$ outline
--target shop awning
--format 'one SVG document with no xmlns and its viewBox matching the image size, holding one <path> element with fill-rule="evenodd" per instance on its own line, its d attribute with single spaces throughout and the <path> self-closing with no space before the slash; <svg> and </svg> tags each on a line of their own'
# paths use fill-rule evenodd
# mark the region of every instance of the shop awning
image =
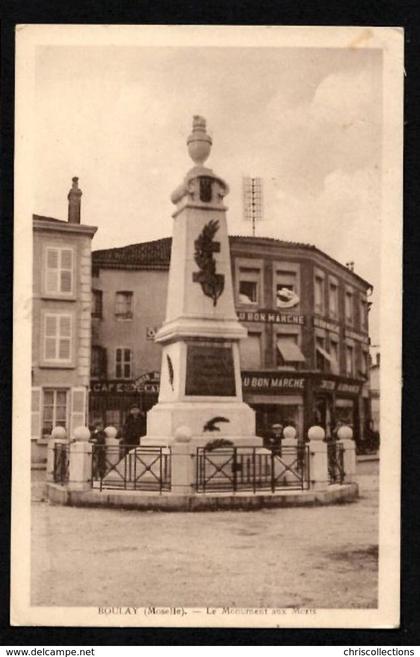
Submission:
<svg viewBox="0 0 420 657">
<path fill-rule="evenodd" d="M 338 374 L 339 370 L 338 364 L 337 362 L 326 350 L 319 346 L 316 346 L 316 350 L 330 363 L 331 371 L 333 373 Z"/>
<path fill-rule="evenodd" d="M 277 341 L 277 347 L 282 357 L 285 362 L 305 362 L 305 358 L 297 344 L 290 341 L 282 341 L 281 339 Z"/>
</svg>

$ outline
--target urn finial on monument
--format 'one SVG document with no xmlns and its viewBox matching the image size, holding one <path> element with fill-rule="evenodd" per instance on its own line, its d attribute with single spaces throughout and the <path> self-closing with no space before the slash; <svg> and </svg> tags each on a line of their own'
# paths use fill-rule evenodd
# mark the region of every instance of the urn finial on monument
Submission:
<svg viewBox="0 0 420 657">
<path fill-rule="evenodd" d="M 188 204 L 198 207 L 204 206 L 225 211 L 227 209 L 223 204 L 223 199 L 229 192 L 229 188 L 225 181 L 218 176 L 210 168 L 203 166 L 210 154 L 212 145 L 212 138 L 206 133 L 206 119 L 199 115 L 194 115 L 192 131 L 187 140 L 188 152 L 195 165 L 187 173 L 183 181 L 171 195 L 172 202 L 178 207 L 173 215 L 174 217 Z"/>
<path fill-rule="evenodd" d="M 212 144 L 212 140 L 206 131 L 206 119 L 198 115 L 194 115 L 192 132 L 189 136 L 187 140 L 188 151 L 191 158 L 196 165 L 201 166 L 207 159 L 210 153 Z"/>
</svg>

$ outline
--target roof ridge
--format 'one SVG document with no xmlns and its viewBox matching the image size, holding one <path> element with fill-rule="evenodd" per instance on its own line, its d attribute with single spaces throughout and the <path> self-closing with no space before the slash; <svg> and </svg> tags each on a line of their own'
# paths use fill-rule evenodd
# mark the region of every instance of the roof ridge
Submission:
<svg viewBox="0 0 420 657">
<path fill-rule="evenodd" d="M 145 242 L 141 242 L 119 247 L 114 247 L 92 251 L 92 257 L 93 265 L 127 268 L 140 268 L 169 266 L 171 250 L 172 237 L 168 236 Z M 357 273 L 350 270 L 342 263 L 323 251 L 313 244 L 301 242 L 295 242 L 272 237 L 268 237 L 244 235 L 228 235 L 230 243 L 237 241 L 260 243 L 270 243 L 289 248 L 299 248 L 317 253 L 361 281 L 366 285 L 371 287 L 370 283 Z"/>
</svg>

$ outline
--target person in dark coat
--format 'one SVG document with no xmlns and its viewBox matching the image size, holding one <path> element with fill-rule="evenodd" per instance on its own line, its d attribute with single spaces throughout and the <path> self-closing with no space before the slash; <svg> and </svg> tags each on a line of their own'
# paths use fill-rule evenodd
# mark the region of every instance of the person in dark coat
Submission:
<svg viewBox="0 0 420 657">
<path fill-rule="evenodd" d="M 106 473 L 106 443 L 105 441 L 106 435 L 104 431 L 104 427 L 102 422 L 98 422 L 95 427 L 94 431 L 92 432 L 90 442 L 94 443 L 92 456 L 93 464 L 93 479 L 102 479 Z"/>
<path fill-rule="evenodd" d="M 281 446 L 282 446 L 283 432 L 283 425 L 277 423 L 272 425 L 272 431 L 268 443 L 268 448 L 275 454 L 281 455 L 282 451 Z"/>
<path fill-rule="evenodd" d="M 121 445 L 122 443 L 124 454 L 140 444 L 141 437 L 146 434 L 146 418 L 144 413 L 140 409 L 138 405 L 134 404 L 130 408 L 130 412 L 122 429 L 122 434 Z"/>
</svg>

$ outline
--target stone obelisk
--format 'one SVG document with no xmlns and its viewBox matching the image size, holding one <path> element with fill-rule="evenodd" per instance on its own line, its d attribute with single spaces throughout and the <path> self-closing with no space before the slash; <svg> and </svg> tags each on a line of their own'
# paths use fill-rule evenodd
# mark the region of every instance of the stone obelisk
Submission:
<svg viewBox="0 0 420 657">
<path fill-rule="evenodd" d="M 162 358 L 159 401 L 147 414 L 147 436 L 142 438 L 141 445 L 171 445 L 178 427 L 188 427 L 192 436 L 192 443 L 201 446 L 216 438 L 223 438 L 239 446 L 262 445 L 262 439 L 255 436 L 255 413 L 242 399 L 239 351 L 239 340 L 246 337 L 246 329 L 239 323 L 235 312 L 225 206 L 223 200 L 228 192 L 228 185 L 204 164 L 210 153 L 212 141 L 206 130 L 206 120 L 199 116 L 194 116 L 192 133 L 187 139 L 188 151 L 194 163 L 181 185 L 172 193 L 171 200 L 175 205 L 172 247 L 165 321 L 155 338 L 162 346 Z"/>
</svg>

